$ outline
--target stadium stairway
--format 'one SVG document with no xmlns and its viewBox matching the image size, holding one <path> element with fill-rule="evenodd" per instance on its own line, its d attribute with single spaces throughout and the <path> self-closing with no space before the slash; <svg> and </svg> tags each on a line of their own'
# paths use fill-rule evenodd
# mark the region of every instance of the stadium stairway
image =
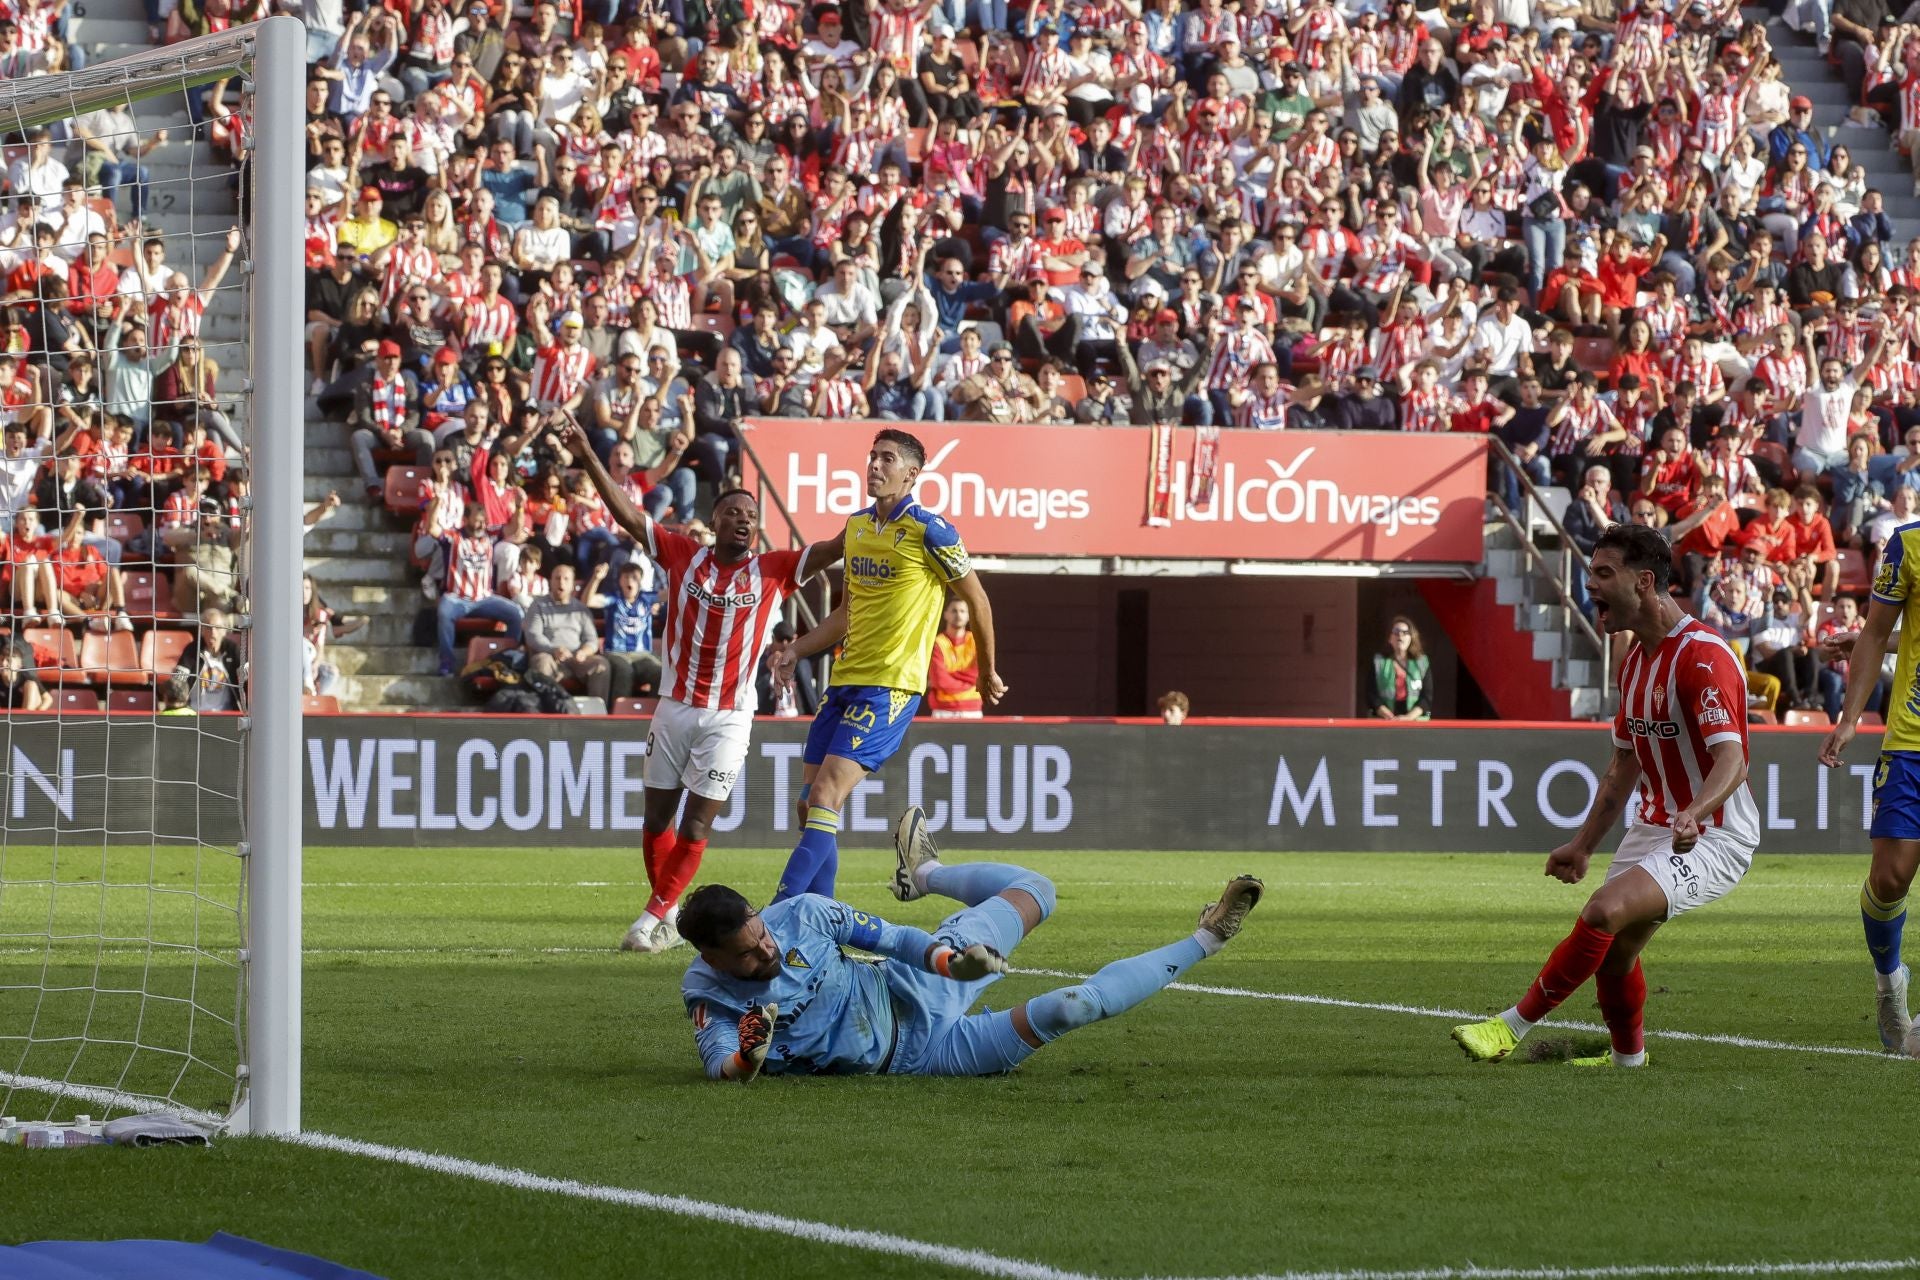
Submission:
<svg viewBox="0 0 1920 1280">
<path fill-rule="evenodd" d="M 1422 596 L 1455 643 L 1462 660 L 1503 721 L 1596 719 L 1612 711 L 1602 687 L 1603 658 L 1590 641 L 1569 629 L 1569 613 L 1552 581 L 1523 550 L 1518 532 L 1504 523 L 1487 526 L 1484 576 L 1469 582 L 1435 579 L 1421 581 Z"/>
<path fill-rule="evenodd" d="M 336 696 L 345 710 L 467 705 L 454 682 L 437 678 L 433 652 L 412 644 L 414 616 L 425 605 L 408 562 L 408 531 L 401 520 L 365 503 L 352 463 L 344 427 L 325 420 L 309 400 L 304 428 L 308 438 L 304 498 L 310 504 L 337 490 L 344 505 L 306 538 L 307 567 L 334 612 L 370 615 L 370 626 L 327 654 L 345 678 Z M 205 130 L 194 133 L 184 97 L 145 104 L 137 115 L 143 127 L 167 127 L 170 140 L 147 158 L 155 183 L 149 223 L 168 239 L 168 260 L 197 283 L 238 216 L 237 191 L 215 164 Z M 71 35 L 94 63 L 149 50 L 141 0 L 88 0 L 84 16 L 74 18 Z M 243 391 L 246 326 L 239 289 L 227 288 L 215 297 L 201 330 L 210 355 L 220 363 L 222 396 L 238 399 Z M 228 106 L 239 107 L 237 83 L 229 88 Z M 237 263 L 226 284 L 239 284 L 241 267 Z"/>
</svg>

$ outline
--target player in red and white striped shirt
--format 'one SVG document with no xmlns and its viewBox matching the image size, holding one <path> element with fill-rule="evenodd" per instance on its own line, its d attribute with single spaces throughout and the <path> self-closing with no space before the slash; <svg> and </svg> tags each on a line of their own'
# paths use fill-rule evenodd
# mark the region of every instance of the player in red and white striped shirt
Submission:
<svg viewBox="0 0 1920 1280">
<path fill-rule="evenodd" d="M 1665 536 L 1647 525 L 1615 525 L 1602 534 L 1592 556 L 1587 583 L 1597 627 L 1608 633 L 1628 632 L 1633 640 L 1622 666 L 1620 706 L 1614 721 L 1612 758 L 1580 830 L 1547 858 L 1546 874 L 1571 885 L 1582 881 L 1599 840 L 1619 823 L 1638 784 L 1639 806 L 1600 886 L 1519 1003 L 1492 1019 L 1454 1028 L 1453 1037 L 1473 1060 L 1496 1061 L 1507 1056 L 1529 1030 L 1592 978 L 1612 1041 L 1611 1057 L 1580 1060 L 1582 1065 L 1637 1067 L 1646 1062 L 1641 1021 L 1647 990 L 1638 955 L 1662 923 L 1730 893 L 1750 867 L 1760 833 L 1757 809 L 1747 785 L 1746 672 L 1731 648 L 1710 626 L 1688 616 L 1668 593 L 1673 554 Z"/>
<path fill-rule="evenodd" d="M 596 362 L 593 353 L 580 342 L 585 320 L 579 312 L 568 312 L 561 320 L 559 341 L 540 349 L 536 354 L 532 374 L 534 398 L 541 409 L 572 412 L 580 408 L 586 388 L 591 381 Z"/>
<path fill-rule="evenodd" d="M 576 421 L 568 427 L 562 443 L 592 479 L 614 520 L 660 567 L 665 577 L 661 700 L 653 715 L 645 768 L 644 856 L 652 894 L 621 944 L 624 950 L 660 951 L 679 941 L 671 921 L 680 896 L 698 868 L 713 820 L 725 805 L 745 763 L 755 704 L 755 676 L 781 601 L 843 555 L 844 539 L 817 543 L 801 551 L 753 552 L 759 533 L 759 507 L 751 494 L 736 488 L 718 496 L 709 521 L 716 541 L 710 548 L 656 524 L 600 463 L 583 428 Z M 672 825 L 684 792 L 689 793 L 677 834 Z"/>
</svg>

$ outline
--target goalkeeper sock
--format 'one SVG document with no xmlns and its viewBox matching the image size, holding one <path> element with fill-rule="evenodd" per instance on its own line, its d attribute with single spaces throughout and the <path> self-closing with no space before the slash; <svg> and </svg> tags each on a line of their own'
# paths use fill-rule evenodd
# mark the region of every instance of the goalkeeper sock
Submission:
<svg viewBox="0 0 1920 1280">
<path fill-rule="evenodd" d="M 1517 1036 L 1522 1036 L 1595 975 L 1614 941 L 1614 935 L 1595 928 L 1578 918 L 1572 931 L 1554 950 L 1534 982 L 1516 1005 L 1503 1016 Z"/>
<path fill-rule="evenodd" d="M 1629 973 L 1616 975 L 1600 971 L 1595 978 L 1598 1004 L 1608 1029 L 1616 1061 L 1621 1057 L 1632 1059 L 1644 1052 L 1643 1014 L 1647 988 L 1641 964 L 1637 958 Z"/>
<path fill-rule="evenodd" d="M 928 861 L 917 869 L 920 888 L 927 892 L 955 900 L 967 906 L 975 906 L 1014 886 L 1017 881 L 1032 874 L 1022 868 L 1007 864 L 976 862 L 948 866 L 937 861 Z"/>
<path fill-rule="evenodd" d="M 1868 885 L 1863 884 L 1860 900 L 1863 925 L 1866 939 L 1876 973 L 1890 976 L 1898 971 L 1902 962 L 1902 934 L 1907 912 L 1905 896 L 1893 902 L 1880 902 Z"/>
<path fill-rule="evenodd" d="M 784 871 L 772 901 L 777 903 L 802 893 L 820 893 L 831 897 L 837 868 L 837 834 L 840 824 L 840 813 L 835 809 L 814 805 L 809 808 L 805 827 Z"/>
<path fill-rule="evenodd" d="M 698 870 L 707 840 L 692 841 L 680 836 L 670 851 L 662 858 L 653 893 L 646 910 L 663 920 L 674 907 Z"/>
<path fill-rule="evenodd" d="M 1190 937 L 1153 951 L 1107 964 L 1082 984 L 1050 991 L 1028 1002 L 1026 1009 L 1029 1024 L 1044 1043 L 1074 1029 L 1121 1014 L 1170 984 L 1207 954 L 1200 942 Z"/>
</svg>

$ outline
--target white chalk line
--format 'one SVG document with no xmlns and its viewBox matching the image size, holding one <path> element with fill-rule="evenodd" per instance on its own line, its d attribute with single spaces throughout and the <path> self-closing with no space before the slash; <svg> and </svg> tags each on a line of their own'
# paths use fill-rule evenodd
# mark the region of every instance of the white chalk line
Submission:
<svg viewBox="0 0 1920 1280">
<path fill-rule="evenodd" d="M 515 1168 L 342 1136 L 308 1132 L 275 1139 L 297 1146 L 360 1157 L 487 1184 L 655 1212 L 770 1233 L 821 1244 L 917 1260 L 1006 1280 L 1101 1280 L 1096 1276 L 1029 1260 L 872 1231 L 679 1196 L 543 1175 Z M 1920 1270 L 1920 1258 L 1714 1264 L 1629 1264 L 1583 1268 L 1549 1266 L 1488 1268 L 1472 1264 L 1399 1270 L 1366 1269 L 1266 1272 L 1222 1280 L 1632 1280 L 1692 1276 L 1760 1277 L 1883 1274 Z M 148 1098 L 43 1078 L 0 1072 L 0 1083 L 15 1088 L 60 1094 L 117 1109 L 174 1112 L 201 1124 L 218 1125 L 217 1118 Z"/>
</svg>

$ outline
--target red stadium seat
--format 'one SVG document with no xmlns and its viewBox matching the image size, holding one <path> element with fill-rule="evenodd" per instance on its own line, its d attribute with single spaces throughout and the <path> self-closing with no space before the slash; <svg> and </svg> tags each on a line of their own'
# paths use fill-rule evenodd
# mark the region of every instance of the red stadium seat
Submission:
<svg viewBox="0 0 1920 1280">
<path fill-rule="evenodd" d="M 1865 557 L 1857 548 L 1841 548 L 1839 552 L 1839 591 L 1844 594 L 1864 593 L 1870 588 L 1871 582 Z"/>
<path fill-rule="evenodd" d="M 906 151 L 910 163 L 918 164 L 925 158 L 928 138 L 930 131 L 927 127 L 909 128 L 906 141 Z"/>
<path fill-rule="evenodd" d="M 724 342 L 733 333 L 734 321 L 729 315 L 713 312 L 703 312 L 693 317 L 694 330 L 713 334 Z"/>
<path fill-rule="evenodd" d="M 336 715 L 340 713 L 339 699 L 332 695 L 305 695 L 303 699 L 303 713 L 310 715 Z"/>
<path fill-rule="evenodd" d="M 473 617 L 466 617 L 456 621 L 455 634 L 457 639 L 461 639 L 482 636 L 488 637 L 505 635 L 507 628 L 506 623 L 496 620 Z"/>
<path fill-rule="evenodd" d="M 151 713 L 156 705 L 154 695 L 150 687 L 139 689 L 109 689 L 106 701 L 106 709 L 111 712 L 126 712 Z"/>
<path fill-rule="evenodd" d="M 127 611 L 137 626 L 150 622 L 178 619 L 181 615 L 172 605 L 172 592 L 171 579 L 159 571 L 129 570 L 124 573 L 124 581 Z"/>
<path fill-rule="evenodd" d="M 146 521 L 140 512 L 131 510 L 117 510 L 108 512 L 106 519 L 106 534 L 125 545 L 145 532 Z"/>
<path fill-rule="evenodd" d="M 610 714 L 617 716 L 650 716 L 658 700 L 650 698 L 626 697 L 614 699 Z"/>
<path fill-rule="evenodd" d="M 97 694 L 90 688 L 81 686 L 60 689 L 54 693 L 55 709 L 59 712 L 68 714 L 83 713 L 98 713 L 101 709 L 100 701 Z"/>
<path fill-rule="evenodd" d="M 468 642 L 465 661 L 465 665 L 488 661 L 497 654 L 518 648 L 518 642 L 509 639 L 503 635 L 474 636 Z"/>
<path fill-rule="evenodd" d="M 195 638 L 191 631 L 168 629 L 155 629 L 147 632 L 141 639 L 139 666 L 158 680 L 170 677 L 182 654 Z"/>
<path fill-rule="evenodd" d="M 102 634 L 90 630 L 82 636 L 79 665 L 89 683 L 111 686 L 148 686 L 152 676 L 142 663 L 139 649 L 131 632 L 118 631 Z"/>
<path fill-rule="evenodd" d="M 422 482 L 429 478 L 427 469 L 412 465 L 395 465 L 386 470 L 383 502 L 387 509 L 395 514 L 411 517 L 418 514 Z"/>
<path fill-rule="evenodd" d="M 70 674 L 77 675 L 78 663 L 72 635 L 63 628 L 27 627 L 19 634 L 32 650 L 34 657 L 34 673 L 44 684 L 60 681 Z"/>
<path fill-rule="evenodd" d="M 1752 456 L 1770 461 L 1779 469 L 1781 476 L 1781 487 L 1791 490 L 1797 485 L 1798 474 L 1791 461 L 1790 455 L 1785 446 L 1769 441 L 1759 441 L 1750 446 Z"/>
<path fill-rule="evenodd" d="M 1070 406 L 1078 405 L 1080 401 L 1086 398 L 1087 390 L 1084 378 L 1078 372 L 1064 377 L 1060 395 Z"/>
<path fill-rule="evenodd" d="M 1597 373 L 1605 373 L 1611 365 L 1615 352 L 1613 340 L 1602 338 L 1575 338 L 1573 354 L 1576 364 L 1582 369 Z"/>
</svg>

